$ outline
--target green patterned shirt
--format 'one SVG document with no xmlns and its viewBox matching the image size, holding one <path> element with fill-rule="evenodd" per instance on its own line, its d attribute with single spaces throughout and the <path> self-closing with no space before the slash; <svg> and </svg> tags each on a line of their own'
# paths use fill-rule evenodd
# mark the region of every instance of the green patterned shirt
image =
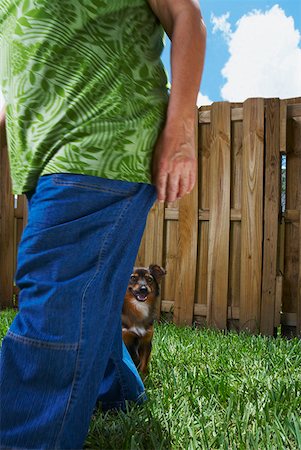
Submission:
<svg viewBox="0 0 301 450">
<path fill-rule="evenodd" d="M 163 47 L 163 28 L 146 0 L 0 0 L 0 84 L 6 103 L 6 117 L 10 167 L 14 194 L 20 194 L 34 188 L 40 175 L 62 172 L 83 174 L 136 182 L 151 183 L 151 158 L 156 141 L 165 121 L 168 101 L 167 76 L 160 58 Z"/>
</svg>

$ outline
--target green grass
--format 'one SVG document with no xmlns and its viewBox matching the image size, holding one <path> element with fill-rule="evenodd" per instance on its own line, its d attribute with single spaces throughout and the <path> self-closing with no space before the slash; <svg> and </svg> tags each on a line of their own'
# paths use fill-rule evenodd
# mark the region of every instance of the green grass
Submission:
<svg viewBox="0 0 301 450">
<path fill-rule="evenodd" d="M 0 342 L 2 342 L 2 340 L 8 329 L 16 314 L 16 311 L 13 309 L 6 309 L 8 310 L 0 311 Z"/>
<path fill-rule="evenodd" d="M 288 340 L 278 337 L 276 339 L 231 332 L 227 334 L 206 329 L 178 328 L 171 324 L 164 323 L 156 326 L 150 373 L 145 383 L 149 399 L 143 406 L 131 408 L 127 414 L 120 412 L 103 414 L 99 412 L 93 417 L 85 448 L 90 449 L 140 450 L 145 449 L 225 449 L 256 450 L 301 449 L 301 341 L 297 339 Z M 2 334 L 12 316 L 3 313 L 0 326 Z"/>
</svg>

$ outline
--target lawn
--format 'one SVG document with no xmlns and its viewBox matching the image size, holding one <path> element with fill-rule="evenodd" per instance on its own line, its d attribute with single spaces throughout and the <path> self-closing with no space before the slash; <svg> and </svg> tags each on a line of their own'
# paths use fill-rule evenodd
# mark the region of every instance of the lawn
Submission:
<svg viewBox="0 0 301 450">
<path fill-rule="evenodd" d="M 178 328 L 171 324 L 164 323 L 156 325 L 150 373 L 145 382 L 149 399 L 143 406 L 133 408 L 126 413 L 108 413 L 104 415 L 100 413 L 93 417 L 85 448 L 90 449 L 142 450 L 155 449 L 217 449 L 264 450 L 301 449 L 301 341 L 297 339 L 287 340 L 279 337 L 275 339 L 230 332 L 226 334 L 206 329 Z M 12 312 L 1 312 L 0 329 L 0 338 L 3 336 L 13 316 Z"/>
</svg>

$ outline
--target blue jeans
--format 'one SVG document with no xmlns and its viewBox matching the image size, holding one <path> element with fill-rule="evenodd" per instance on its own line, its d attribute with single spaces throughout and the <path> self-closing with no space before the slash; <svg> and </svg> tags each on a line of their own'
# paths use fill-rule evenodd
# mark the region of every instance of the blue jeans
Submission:
<svg viewBox="0 0 301 450">
<path fill-rule="evenodd" d="M 124 296 L 140 243 L 148 213 L 156 198 L 155 187 L 151 185 L 112 180 L 86 175 L 61 173 L 40 177 L 35 191 L 28 194 L 29 204 L 29 217 L 19 245 L 16 282 L 20 289 L 19 312 L 3 341 L 1 356 L 1 409 L 0 414 L 1 436 L 1 449 L 80 449 L 83 445 L 94 408 L 100 400 L 104 410 L 116 407 L 124 408 L 127 401 L 142 402 L 145 398 L 144 386 L 134 365 L 122 341 L 121 312 Z"/>
</svg>

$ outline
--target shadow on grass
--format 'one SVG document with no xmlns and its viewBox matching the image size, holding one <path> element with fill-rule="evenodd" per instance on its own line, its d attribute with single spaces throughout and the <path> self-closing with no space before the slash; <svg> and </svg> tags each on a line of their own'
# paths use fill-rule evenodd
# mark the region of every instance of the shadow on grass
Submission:
<svg viewBox="0 0 301 450">
<path fill-rule="evenodd" d="M 142 406 L 136 406 L 132 408 L 125 413 L 121 411 L 103 413 L 98 412 L 93 416 L 84 448 L 92 450 L 146 450 L 167 450 L 172 448 L 170 434 L 167 428 L 154 415 L 150 410 L 147 403 Z"/>
</svg>

